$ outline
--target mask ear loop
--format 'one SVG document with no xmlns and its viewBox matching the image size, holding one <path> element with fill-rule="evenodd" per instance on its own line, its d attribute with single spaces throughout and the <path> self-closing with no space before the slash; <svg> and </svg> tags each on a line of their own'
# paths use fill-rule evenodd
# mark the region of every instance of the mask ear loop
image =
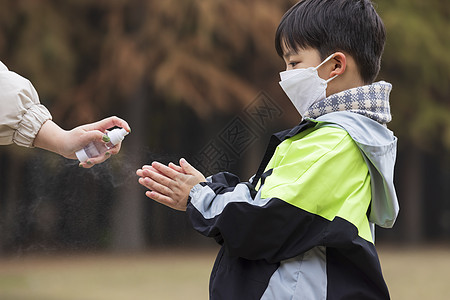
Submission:
<svg viewBox="0 0 450 300">
<path fill-rule="evenodd" d="M 327 84 L 334 79 L 340 75 L 338 74 L 336 74 L 336 75 L 332 77 L 327 80 L 326 81 Z"/>
<path fill-rule="evenodd" d="M 314 69 L 316 70 L 325 63 L 331 59 L 334 55 L 334 53 L 329 56 Z M 340 75 L 338 74 L 334 76 L 333 77 L 328 79 L 327 81 L 326 79 L 326 83 L 328 83 L 334 79 L 338 76 Z"/>
<path fill-rule="evenodd" d="M 315 68 L 316 70 L 321 66 L 328 61 L 333 57 L 334 53 L 329 56 L 323 61 Z"/>
</svg>

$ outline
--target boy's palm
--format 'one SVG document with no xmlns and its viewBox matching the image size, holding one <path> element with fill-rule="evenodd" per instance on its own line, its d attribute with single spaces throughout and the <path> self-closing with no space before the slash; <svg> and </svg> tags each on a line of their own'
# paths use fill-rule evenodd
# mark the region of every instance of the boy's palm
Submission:
<svg viewBox="0 0 450 300">
<path fill-rule="evenodd" d="M 199 171 L 194 168 L 185 160 L 181 158 L 179 167 L 171 162 L 168 167 L 158 162 L 153 162 L 151 166 L 145 166 L 141 169 L 137 171 L 137 175 L 140 176 L 139 183 L 151 190 L 146 192 L 146 196 L 160 203 L 177 210 L 185 211 L 190 190 L 194 186 L 200 182 L 206 181 L 205 177 Z"/>
</svg>

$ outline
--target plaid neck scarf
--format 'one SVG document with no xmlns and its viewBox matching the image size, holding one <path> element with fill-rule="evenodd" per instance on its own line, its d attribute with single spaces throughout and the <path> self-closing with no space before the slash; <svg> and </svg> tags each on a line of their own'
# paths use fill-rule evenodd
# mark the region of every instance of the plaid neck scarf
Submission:
<svg viewBox="0 0 450 300">
<path fill-rule="evenodd" d="M 368 117 L 382 124 L 390 122 L 392 118 L 390 113 L 389 96 L 392 86 L 391 84 L 384 81 L 380 81 L 369 85 L 354 88 L 334 94 L 314 104 L 309 108 L 304 117 L 314 119 L 328 113 L 340 111 L 347 111 L 357 113 Z"/>
</svg>

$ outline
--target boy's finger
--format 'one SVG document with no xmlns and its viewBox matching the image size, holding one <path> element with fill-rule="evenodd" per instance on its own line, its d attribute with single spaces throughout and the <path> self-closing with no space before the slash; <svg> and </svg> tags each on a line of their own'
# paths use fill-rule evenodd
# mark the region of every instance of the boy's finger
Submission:
<svg viewBox="0 0 450 300">
<path fill-rule="evenodd" d="M 148 191 L 144 194 L 149 198 L 154 200 L 157 202 L 172 208 L 174 208 L 176 204 L 170 197 L 166 196 L 154 191 Z"/>
<path fill-rule="evenodd" d="M 164 195 L 169 196 L 172 194 L 172 191 L 167 187 L 161 184 L 160 184 L 152 179 L 147 177 L 142 177 L 138 180 L 140 184 L 153 191 L 155 191 L 159 193 Z"/>
<path fill-rule="evenodd" d="M 141 177 L 145 177 L 144 172 L 144 170 L 143 169 L 139 169 L 136 171 L 136 175 Z"/>
<path fill-rule="evenodd" d="M 160 183 L 165 184 L 163 185 L 169 186 L 169 184 L 172 179 L 163 174 L 157 170 L 153 169 L 144 169 L 146 170 L 142 170 L 142 177 L 148 177 L 152 178 Z M 157 175 L 162 176 L 162 177 L 156 177 Z M 162 178 L 163 176 L 165 178 Z"/>
<path fill-rule="evenodd" d="M 151 171 L 153 172 L 160 173 L 160 172 L 151 166 L 147 165 L 146 165 L 141 168 L 143 169 L 139 169 L 144 173 L 142 174 L 147 174 L 147 172 Z M 143 175 L 146 176 L 148 175 Z"/>
<path fill-rule="evenodd" d="M 162 164 L 158 162 L 153 162 L 152 165 L 156 170 L 170 178 L 173 179 L 179 174 L 179 172 Z"/>
<path fill-rule="evenodd" d="M 173 182 L 174 181 L 170 178 L 161 173 L 156 170 L 145 169 L 143 172 L 144 177 L 148 177 L 155 181 L 156 182 L 169 188 L 170 189 Z"/>
<path fill-rule="evenodd" d="M 191 165 L 183 158 L 181 158 L 180 161 L 180 165 L 186 174 L 194 175 L 194 176 L 198 174 L 199 173 L 201 173 Z"/>
<path fill-rule="evenodd" d="M 169 167 L 177 171 L 177 172 L 184 173 L 183 169 L 179 166 L 171 162 L 170 164 L 169 162 Z"/>
</svg>

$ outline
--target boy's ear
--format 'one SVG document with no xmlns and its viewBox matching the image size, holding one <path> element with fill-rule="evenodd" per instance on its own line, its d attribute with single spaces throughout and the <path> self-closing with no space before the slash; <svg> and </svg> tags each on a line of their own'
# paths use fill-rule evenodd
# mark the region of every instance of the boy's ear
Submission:
<svg viewBox="0 0 450 300">
<path fill-rule="evenodd" d="M 336 52 L 331 60 L 330 60 L 333 64 L 332 70 L 330 74 L 330 78 L 334 77 L 334 76 L 343 74 L 346 68 L 347 63 L 345 54 L 341 52 Z"/>
</svg>

